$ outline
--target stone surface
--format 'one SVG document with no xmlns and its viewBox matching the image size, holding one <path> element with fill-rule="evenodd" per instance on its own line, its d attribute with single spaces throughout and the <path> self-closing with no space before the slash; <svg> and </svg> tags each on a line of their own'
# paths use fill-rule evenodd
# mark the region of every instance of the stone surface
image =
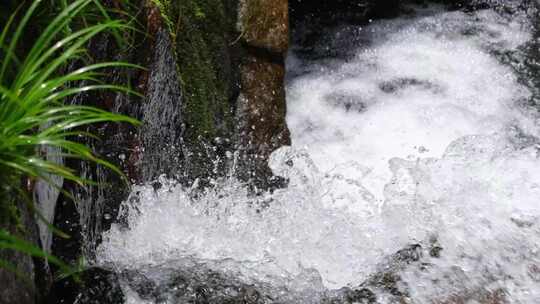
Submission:
<svg viewBox="0 0 540 304">
<path fill-rule="evenodd" d="M 150 279 L 146 274 L 134 271 L 126 271 L 122 273 L 122 276 L 131 289 L 136 292 L 142 300 L 158 303 L 179 303 L 222 304 L 259 304 L 272 303 L 271 298 L 262 291 L 258 289 L 254 286 L 243 283 L 234 277 L 207 269 L 202 265 L 198 265 L 192 268 L 172 270 L 173 269 L 162 269 L 163 272 L 170 273 L 166 281 L 156 282 Z"/>
<path fill-rule="evenodd" d="M 182 115 L 183 109 L 183 97 L 180 89 L 173 44 L 167 28 L 161 22 L 160 13 L 156 7 L 150 6 L 147 10 L 147 26 L 150 39 L 150 59 L 148 80 L 145 89 L 146 100 L 142 107 L 142 126 L 140 130 L 140 136 L 144 150 L 142 154 L 142 159 L 137 165 L 142 172 L 141 181 L 149 181 L 156 179 L 161 173 L 172 177 L 183 175 L 182 162 L 181 160 L 185 158 L 183 136 L 185 129 Z"/>
<path fill-rule="evenodd" d="M 171 1 L 162 12 L 166 19 L 170 21 L 170 33 L 173 39 L 177 69 L 180 78 L 178 84 L 184 96 L 182 112 L 185 124 L 184 140 L 186 152 L 183 166 L 189 182 L 198 178 L 202 181 L 222 175 L 226 171 L 225 152 L 232 149 L 232 139 L 234 132 L 234 112 L 235 102 L 239 92 L 240 81 L 239 68 L 242 55 L 240 44 L 234 43 L 237 36 L 235 29 L 236 15 L 236 1 L 226 0 L 188 0 L 184 1 Z"/>
<path fill-rule="evenodd" d="M 253 186 L 259 190 L 280 186 L 280 181 L 272 177 L 272 173 L 268 167 L 267 162 L 269 155 L 279 147 L 290 144 L 290 135 L 285 121 L 286 111 L 286 105 L 284 83 L 285 72 L 284 61 L 288 48 L 289 34 L 289 19 L 288 0 L 240 0 L 238 26 L 246 55 L 243 57 L 241 68 L 241 93 L 237 100 L 236 111 L 236 148 L 240 156 L 237 172 L 239 177 L 244 180 L 250 181 Z"/>
<path fill-rule="evenodd" d="M 431 258 L 440 258 L 444 253 L 444 249 L 439 246 L 436 240 L 432 240 L 431 243 L 423 246 L 419 244 L 413 244 L 406 247 L 387 258 L 379 267 L 380 270 L 373 274 L 364 282 L 359 286 L 351 290 L 345 289 L 344 293 L 346 299 L 354 298 L 357 302 L 375 304 L 380 303 L 376 300 L 383 297 L 393 303 L 415 303 L 415 299 L 411 298 L 408 285 L 402 280 L 400 272 L 413 269 L 425 271 L 433 265 L 427 261 Z M 507 300 L 505 291 L 501 289 L 494 290 L 488 287 L 483 286 L 470 288 L 465 281 L 462 289 L 456 288 L 453 294 L 449 296 L 442 296 L 431 299 L 433 304 L 464 304 L 468 303 L 489 304 L 509 304 Z M 459 271 L 456 267 L 455 271 Z"/>
<path fill-rule="evenodd" d="M 286 109 L 284 82 L 285 69 L 282 62 L 273 62 L 269 57 L 250 55 L 242 67 L 242 93 L 239 98 L 237 108 L 238 130 L 237 148 L 240 153 L 240 165 L 237 171 L 243 179 L 252 181 L 258 187 L 263 189 L 273 185 L 271 172 L 267 165 L 267 161 L 270 154 L 279 147 L 290 144 L 290 135 L 285 121 Z"/>
<path fill-rule="evenodd" d="M 71 304 L 75 303 L 80 304 L 124 304 L 125 298 L 121 289 L 118 276 L 113 272 L 99 268 L 90 268 L 77 275 L 77 280 L 73 277 L 71 277 L 57 281 L 52 287 L 50 292 L 46 300 L 46 304 Z"/>
<path fill-rule="evenodd" d="M 239 18 L 238 25 L 238 29 L 245 42 L 250 45 L 255 47 L 268 49 L 273 52 L 284 53 L 288 50 L 289 33 L 288 0 L 240 0 Z"/>
<path fill-rule="evenodd" d="M 26 278 L 19 277 L 13 272 L 4 268 L 0 268 L 0 304 L 10 304 L 14 303 L 27 304 L 35 303 L 36 295 L 36 288 L 33 282 L 35 278 L 33 262 L 31 258 L 21 253 L 12 251 L 9 252 L 2 250 L 0 257 L 4 260 L 15 266 L 18 271 L 22 274 L 27 274 Z"/>
<path fill-rule="evenodd" d="M 0 258 L 4 263 L 8 263 L 13 269 L 9 269 L 4 267 L 0 267 L 0 304 L 34 304 L 42 295 L 47 289 L 50 283 L 50 274 L 47 266 L 43 260 L 39 260 L 19 251 L 3 249 L 0 249 Z M 37 229 L 37 224 L 34 215 L 25 203 L 15 199 L 16 195 L 0 195 L 0 197 L 12 197 L 14 206 L 17 208 L 16 218 L 12 218 L 6 222 L 4 217 L 0 223 L 0 228 L 5 229 L 12 235 L 17 237 L 35 246 L 40 246 L 39 237 Z M 10 201 L 3 200 L 2 204 L 8 204 Z"/>
</svg>

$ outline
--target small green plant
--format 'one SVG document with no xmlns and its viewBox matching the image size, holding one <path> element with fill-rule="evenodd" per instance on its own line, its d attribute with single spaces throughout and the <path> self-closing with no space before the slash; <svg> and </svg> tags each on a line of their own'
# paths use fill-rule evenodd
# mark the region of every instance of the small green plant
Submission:
<svg viewBox="0 0 540 304">
<path fill-rule="evenodd" d="M 121 21 L 112 19 L 107 15 L 100 21 L 82 26 L 73 26 L 74 20 L 79 20 L 90 5 L 97 5 L 98 11 L 104 11 L 98 0 L 63 1 L 59 9 L 39 34 L 34 43 L 25 49 L 23 58 L 18 58 L 20 48 L 27 26 L 37 12 L 42 1 L 35 0 L 26 8 L 23 14 L 13 14 L 6 24 L 0 24 L 0 206 L 0 210 L 12 210 L 14 200 L 25 200 L 21 180 L 26 179 L 42 179 L 48 181 L 50 175 L 60 176 L 67 180 L 83 185 L 93 182 L 80 177 L 77 172 L 61 164 L 49 161 L 38 152 L 44 147 L 55 147 L 62 158 L 73 158 L 96 163 L 123 175 L 114 165 L 96 156 L 89 147 L 71 139 L 95 136 L 82 130 L 82 127 L 97 123 L 112 122 L 138 124 L 137 120 L 93 107 L 70 104 L 69 99 L 83 92 L 98 90 L 110 90 L 134 93 L 127 87 L 100 82 L 103 69 L 117 67 L 137 67 L 127 63 L 119 62 L 85 63 L 88 56 L 85 47 L 91 39 L 104 32 L 109 32 L 117 38 L 121 32 L 131 28 Z M 0 249 L 16 250 L 37 257 L 45 258 L 65 271 L 68 269 L 62 262 L 22 239 L 11 234 L 5 223 L 0 222 Z M 16 270 L 6 261 L 0 260 L 0 267 Z M 68 68 L 75 62 L 82 67 L 74 69 Z"/>
</svg>

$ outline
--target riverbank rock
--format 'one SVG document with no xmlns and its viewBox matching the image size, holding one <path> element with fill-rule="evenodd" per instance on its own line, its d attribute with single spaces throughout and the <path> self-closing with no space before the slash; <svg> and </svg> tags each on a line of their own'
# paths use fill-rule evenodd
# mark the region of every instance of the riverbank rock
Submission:
<svg viewBox="0 0 540 304">
<path fill-rule="evenodd" d="M 120 285 L 118 275 L 113 272 L 100 268 L 91 268 L 85 270 L 81 273 L 77 274 L 77 277 L 71 277 L 60 280 L 54 283 L 45 303 L 49 304 L 70 304 L 74 303 L 81 304 L 125 304 L 125 298 Z"/>
<path fill-rule="evenodd" d="M 265 49 L 269 51 L 283 54 L 288 50 L 289 34 L 289 6 L 288 0 L 240 0 L 239 8 L 238 29 L 246 43 L 251 46 Z"/>
<path fill-rule="evenodd" d="M 192 268 L 178 269 L 159 269 L 158 271 L 166 275 L 167 280 L 160 282 L 156 282 L 150 279 L 151 274 L 147 274 L 134 271 L 123 271 L 121 275 L 129 288 L 135 292 L 139 298 L 145 301 L 150 301 L 158 303 L 189 303 L 212 304 L 263 304 L 272 302 L 270 297 L 254 286 L 245 284 L 233 277 L 228 276 L 222 273 L 209 270 L 201 265 Z M 156 270 L 147 269 L 151 273 Z"/>
<path fill-rule="evenodd" d="M 379 265 L 380 270 L 372 275 L 363 283 L 359 286 L 353 289 L 345 289 L 342 298 L 345 298 L 345 303 L 363 303 L 378 304 L 383 297 L 385 303 L 389 301 L 392 303 L 417 303 L 418 299 L 411 295 L 409 285 L 402 279 L 403 273 L 409 271 L 428 272 L 433 266 L 433 261 L 439 259 L 444 253 L 444 249 L 438 245 L 437 241 L 433 240 L 430 244 L 425 245 L 415 244 L 408 246 L 392 255 Z M 452 273 L 448 273 L 447 276 L 459 278 L 463 277 L 462 284 L 457 284 L 454 288 L 452 295 L 437 295 L 436 297 L 429 299 L 433 304 L 463 304 L 467 303 L 490 304 L 509 304 L 505 290 L 488 286 L 479 286 L 469 285 L 466 278 L 461 275 L 462 270 L 456 267 Z"/>
<path fill-rule="evenodd" d="M 31 304 L 38 303 L 48 291 L 52 281 L 49 266 L 44 259 L 33 257 L 26 253 L 19 250 L 0 248 L 0 304 Z M 38 247 L 41 245 L 36 217 L 36 215 L 25 199 L 22 195 L 18 195 L 13 191 L 4 189 L 5 185 L 0 185 L 0 198 L 2 198 L 0 209 L 0 229 L 7 232 L 12 236 L 34 247 Z M 11 241 L 2 238 L 2 244 L 9 244 Z"/>
<path fill-rule="evenodd" d="M 282 186 L 279 180 L 273 177 L 267 163 L 271 153 L 281 146 L 290 144 L 290 135 L 285 121 L 286 111 L 285 89 L 284 87 L 285 69 L 284 63 L 289 41 L 289 9 L 287 0 L 257 0 L 251 1 L 241 0 L 239 6 L 238 29 L 241 33 L 240 38 L 245 54 L 243 58 L 240 71 L 241 79 L 241 88 L 236 107 L 236 119 L 237 123 L 236 146 L 240 156 L 239 165 L 236 171 L 241 179 L 248 181 L 258 190 Z"/>
</svg>

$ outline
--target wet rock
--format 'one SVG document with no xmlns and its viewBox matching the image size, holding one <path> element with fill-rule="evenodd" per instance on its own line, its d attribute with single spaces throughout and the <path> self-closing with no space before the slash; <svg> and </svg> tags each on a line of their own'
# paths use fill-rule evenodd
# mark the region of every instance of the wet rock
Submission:
<svg viewBox="0 0 540 304">
<path fill-rule="evenodd" d="M 142 179 L 148 181 L 155 179 L 160 175 L 182 176 L 182 161 L 185 157 L 183 150 L 184 149 L 183 134 L 185 127 L 182 117 L 182 111 L 183 97 L 180 91 L 179 82 L 173 48 L 169 33 L 164 27 L 160 27 L 153 33 L 152 60 L 146 93 L 147 99 L 143 106 L 143 125 L 140 132 L 144 149 L 141 166 L 143 172 Z"/>
<path fill-rule="evenodd" d="M 198 266 L 194 268 L 190 268 L 173 270 L 173 269 L 164 270 L 165 273 L 170 273 L 165 281 L 161 279 L 159 283 L 150 279 L 148 275 L 134 271 L 123 272 L 122 276 L 132 290 L 136 292 L 141 299 L 161 303 L 181 304 L 186 303 L 213 304 L 254 304 L 273 303 L 269 297 L 263 294 L 263 292 L 254 286 L 244 283 L 233 277 L 207 269 L 202 266 Z"/>
<path fill-rule="evenodd" d="M 388 81 L 382 82 L 379 86 L 380 90 L 388 94 L 396 93 L 401 90 L 409 88 L 414 88 L 422 90 L 429 91 L 435 94 L 442 92 L 442 88 L 436 84 L 429 81 L 412 78 L 399 78 Z"/>
<path fill-rule="evenodd" d="M 492 291 L 478 291 L 471 294 L 462 294 L 454 295 L 442 300 L 438 299 L 434 300 L 434 304 L 464 304 L 468 303 L 491 304 L 511 304 L 507 299 L 505 291 L 500 289 Z"/>
<path fill-rule="evenodd" d="M 151 280 L 146 276 L 142 273 L 135 271 L 131 271 L 127 270 L 122 272 L 121 275 L 122 279 L 129 285 L 132 290 L 136 291 L 139 297 L 144 300 L 158 301 L 166 301 L 162 294 L 160 294 L 161 290 L 158 287 L 156 283 Z"/>
<path fill-rule="evenodd" d="M 377 302 L 377 298 L 375 294 L 370 290 L 366 288 L 361 288 L 363 289 L 354 290 L 350 290 L 350 291 L 346 293 L 346 303 L 371 304 L 376 304 Z"/>
<path fill-rule="evenodd" d="M 380 265 L 381 271 L 374 274 L 365 282 L 360 285 L 360 288 L 375 291 L 379 294 L 386 294 L 391 298 L 396 300 L 408 298 L 407 284 L 401 280 L 400 272 L 411 265 L 415 267 L 421 267 L 420 261 L 424 254 L 422 246 L 418 244 L 412 244 L 396 253 L 388 258 L 387 261 Z"/>
<path fill-rule="evenodd" d="M 245 55 L 242 61 L 240 72 L 241 91 L 236 103 L 236 147 L 240 154 L 239 165 L 236 171 L 241 179 L 251 182 L 255 189 L 264 189 L 283 186 L 283 181 L 273 176 L 267 164 L 269 155 L 279 147 L 290 144 L 290 135 L 285 121 L 286 107 L 284 81 L 285 74 L 284 59 L 288 47 L 289 35 L 289 29 L 288 0 L 240 0 L 239 6 L 238 29 L 244 43 Z"/>
<path fill-rule="evenodd" d="M 372 275 L 363 283 L 354 289 L 342 291 L 343 296 L 341 301 L 336 303 L 343 303 L 344 300 L 357 298 L 359 303 L 380 303 L 376 300 L 384 298 L 392 303 L 415 303 L 415 299 L 409 294 L 409 287 L 405 281 L 401 278 L 401 272 L 413 270 L 423 272 L 434 266 L 430 263 L 430 259 L 439 258 L 444 251 L 435 239 L 423 246 L 419 244 L 412 244 L 390 256 L 384 262 L 379 265 L 380 270 Z M 455 285 L 455 290 L 452 295 L 441 295 L 430 300 L 434 304 L 463 304 L 468 303 L 491 304 L 509 304 L 505 289 L 495 289 L 485 286 L 470 286 L 459 268 L 455 268 L 450 276 L 454 276 L 461 281 L 462 286 Z"/>
<path fill-rule="evenodd" d="M 234 114 L 235 104 L 240 91 L 240 64 L 243 57 L 242 44 L 238 38 L 240 35 L 236 30 L 238 0 L 187 0 L 185 1 L 163 1 L 162 13 L 169 22 L 167 27 L 172 38 L 177 71 L 179 76 L 179 87 L 183 97 L 182 112 L 185 129 L 182 136 L 184 141 L 184 154 L 177 157 L 183 168 L 188 184 L 199 178 L 203 187 L 209 179 L 220 177 L 228 173 L 227 151 L 232 151 L 234 132 Z"/>
<path fill-rule="evenodd" d="M 273 185 L 272 174 L 267 164 L 269 155 L 279 147 L 290 144 L 290 134 L 285 121 L 286 107 L 284 84 L 285 69 L 282 61 L 276 62 L 253 55 L 250 55 L 242 67 L 242 92 L 238 100 L 237 111 L 238 130 L 237 141 L 237 146 L 240 153 L 241 163 L 238 172 L 242 179 L 252 181 L 258 187 L 263 189 Z"/>
<path fill-rule="evenodd" d="M 0 249 L 0 261 L 10 266 L 9 270 L 5 265 L 0 265 L 0 304 L 33 304 L 38 302 L 47 291 L 52 279 L 48 265 L 44 260 L 32 257 L 19 251 L 4 249 Z M 12 193 L 6 194 L 0 185 L 0 198 L 3 198 L 0 208 L 0 229 L 8 231 L 12 235 L 24 240 L 34 246 L 40 246 L 37 223 L 34 214 L 27 205 L 16 199 L 18 196 Z"/>
<path fill-rule="evenodd" d="M 35 303 L 36 297 L 36 287 L 34 281 L 34 267 L 32 259 L 24 254 L 17 252 L 3 250 L 0 253 L 0 258 L 14 266 L 22 275 L 26 275 L 28 277 L 20 277 L 13 272 L 3 267 L 0 270 L 0 303 L 3 304 L 19 303 L 24 304 L 30 304 Z"/>
<path fill-rule="evenodd" d="M 118 275 L 111 271 L 99 268 L 89 268 L 78 275 L 78 281 L 71 277 L 55 282 L 47 298 L 47 304 L 71 304 L 75 303 L 80 304 L 124 304 L 125 298 L 120 286 Z"/>
<path fill-rule="evenodd" d="M 359 113 L 365 111 L 367 107 L 365 102 L 362 101 L 361 97 L 344 93 L 333 93 L 324 97 L 328 104 L 334 107 L 342 108 L 347 112 L 357 112 Z"/>
<path fill-rule="evenodd" d="M 289 34 L 288 0 L 240 0 L 239 9 L 239 15 L 238 30 L 241 34 L 244 40 L 248 45 L 269 50 L 273 52 L 282 53 L 286 52 L 288 48 Z"/>
</svg>

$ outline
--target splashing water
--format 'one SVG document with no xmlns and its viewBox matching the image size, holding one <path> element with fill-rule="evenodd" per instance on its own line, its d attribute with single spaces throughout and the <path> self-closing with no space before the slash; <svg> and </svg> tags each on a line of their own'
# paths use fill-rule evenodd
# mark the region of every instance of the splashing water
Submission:
<svg viewBox="0 0 540 304">
<path fill-rule="evenodd" d="M 222 280 L 256 287 L 268 297 L 266 302 L 295 303 L 318 303 L 333 296 L 339 288 L 363 286 L 384 269 L 389 256 L 411 244 L 436 244 L 440 251 L 423 257 L 421 267 L 405 266 L 398 269 L 400 293 L 415 303 L 451 303 L 452 299 L 468 301 L 499 292 L 511 303 L 540 303 L 540 172 L 540 115 L 526 103 L 532 92 L 518 81 L 519 66 L 501 64 L 501 56 L 518 56 L 520 47 L 534 39 L 530 22 L 524 13 L 505 17 L 492 10 L 482 10 L 475 13 L 445 12 L 440 6 L 417 10 L 417 15 L 375 22 L 364 28 L 349 26 L 335 29 L 325 37 L 333 45 L 346 51 L 343 56 L 313 60 L 297 57 L 293 48 L 288 60 L 288 121 L 295 146 L 281 148 L 272 155 L 270 165 L 274 173 L 290 180 L 288 188 L 252 198 L 242 184 L 230 178 L 201 195 L 165 179 L 160 180 L 162 187 L 136 186 L 130 198 L 124 203 L 120 223 L 107 232 L 98 252 L 98 263 L 111 266 L 121 272 L 137 272 L 157 286 L 168 285 L 179 272 L 195 280 L 208 279 L 208 273 L 218 273 Z M 129 303 L 184 303 L 169 292 L 159 301 L 134 292 L 133 283 L 125 283 Z M 381 292 L 374 288 L 380 303 L 394 303 Z"/>
</svg>

